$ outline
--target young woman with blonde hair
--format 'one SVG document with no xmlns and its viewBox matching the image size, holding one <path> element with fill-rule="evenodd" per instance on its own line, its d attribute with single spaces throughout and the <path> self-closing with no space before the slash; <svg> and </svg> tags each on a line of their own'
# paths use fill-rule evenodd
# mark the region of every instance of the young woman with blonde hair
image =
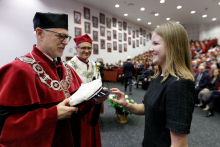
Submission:
<svg viewBox="0 0 220 147">
<path fill-rule="evenodd" d="M 155 74 L 147 90 L 142 104 L 130 104 L 126 102 L 125 98 L 124 93 L 115 88 L 110 90 L 117 95 L 117 100 L 112 100 L 128 110 L 132 113 L 139 115 L 145 115 L 145 127 L 143 143 L 143 147 L 187 147 L 188 135 L 190 131 L 193 109 L 194 111 L 194 105 L 195 91 L 194 78 L 191 65 L 190 52 L 189 43 L 187 34 L 185 30 L 181 25 L 174 22 L 167 22 L 154 30 L 152 34 L 152 46 L 150 50 L 153 55 L 153 64 L 158 65 L 158 69 Z"/>
</svg>

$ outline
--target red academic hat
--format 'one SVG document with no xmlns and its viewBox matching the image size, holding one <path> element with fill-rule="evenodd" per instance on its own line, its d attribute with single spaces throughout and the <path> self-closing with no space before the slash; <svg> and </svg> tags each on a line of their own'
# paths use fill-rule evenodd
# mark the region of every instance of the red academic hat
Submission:
<svg viewBox="0 0 220 147">
<path fill-rule="evenodd" d="M 83 42 L 88 42 L 92 44 L 92 40 L 86 33 L 85 35 L 78 37 L 74 38 L 74 40 L 76 44 L 77 45 Z"/>
</svg>

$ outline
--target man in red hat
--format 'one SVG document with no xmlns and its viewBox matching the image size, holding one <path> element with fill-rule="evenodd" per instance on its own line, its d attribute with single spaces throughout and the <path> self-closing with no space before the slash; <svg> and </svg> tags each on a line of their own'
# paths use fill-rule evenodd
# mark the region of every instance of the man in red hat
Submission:
<svg viewBox="0 0 220 147">
<path fill-rule="evenodd" d="M 33 50 L 29 53 L 6 65 L 0 68 L 0 147 L 6 146 L 29 147 L 79 147 L 80 135 L 80 126 L 77 120 L 83 119 L 84 121 L 92 126 L 96 125 L 99 117 L 100 107 L 94 106 L 95 100 L 91 100 L 87 102 L 79 107 L 72 107 L 68 106 L 70 100 L 68 97 L 76 91 L 80 86 L 82 82 L 78 75 L 75 72 L 75 71 L 60 59 L 66 46 L 71 38 L 68 34 L 68 16 L 65 14 L 43 13 L 37 12 L 33 20 L 34 24 L 34 31 L 36 32 L 37 44 L 33 46 Z M 85 111 L 90 108 L 89 112 Z"/>
<path fill-rule="evenodd" d="M 91 81 L 97 77 L 96 69 L 95 66 L 94 62 L 90 61 L 89 58 L 91 54 L 92 50 L 92 40 L 86 33 L 85 35 L 78 37 L 74 38 L 75 44 L 76 42 L 76 47 L 75 47 L 77 54 L 77 56 L 74 56 L 68 63 L 76 72 L 83 82 L 83 84 L 91 82 Z M 81 121 L 81 147 L 101 147 L 101 143 L 100 128 L 99 123 L 94 127 L 89 126 L 88 124 L 83 121 Z M 101 103 L 108 97 L 104 97 L 101 102 L 99 99 L 94 100 L 97 102 L 93 105 L 100 106 L 101 106 Z M 98 77 L 101 81 L 101 76 L 98 72 L 99 76 Z M 87 110 L 90 111 L 90 109 Z"/>
</svg>

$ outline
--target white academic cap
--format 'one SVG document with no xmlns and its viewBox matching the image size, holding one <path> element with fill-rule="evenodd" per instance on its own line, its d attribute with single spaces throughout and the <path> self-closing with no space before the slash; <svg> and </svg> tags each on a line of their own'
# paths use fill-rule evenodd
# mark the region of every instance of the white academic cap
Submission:
<svg viewBox="0 0 220 147">
<path fill-rule="evenodd" d="M 72 98 L 69 102 L 69 103 L 71 106 L 75 106 L 85 101 L 87 101 L 94 98 L 100 98 L 104 96 L 109 94 L 109 92 L 103 89 L 101 80 L 100 79 L 96 79 L 98 80 L 95 80 L 91 82 L 84 84 L 82 84 L 78 90 L 70 97 Z"/>
</svg>

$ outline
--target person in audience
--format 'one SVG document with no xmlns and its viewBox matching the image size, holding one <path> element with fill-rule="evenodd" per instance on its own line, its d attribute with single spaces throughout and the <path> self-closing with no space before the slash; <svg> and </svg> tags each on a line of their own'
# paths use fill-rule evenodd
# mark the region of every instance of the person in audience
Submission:
<svg viewBox="0 0 220 147">
<path fill-rule="evenodd" d="M 103 80 L 104 76 L 104 68 L 105 64 L 103 63 L 103 59 L 102 58 L 98 58 L 97 61 L 98 63 L 99 61 L 101 65 L 100 68 L 100 73 L 102 81 L 102 84 L 104 84 L 104 78 Z"/>
<path fill-rule="evenodd" d="M 219 70 L 218 69 L 214 69 L 212 75 L 211 79 L 209 81 L 208 85 L 205 87 L 207 88 L 205 88 L 199 92 L 198 96 L 199 102 L 200 100 L 200 105 L 199 103 L 198 107 L 204 107 L 205 105 L 205 103 L 204 103 L 211 94 L 213 90 L 215 90 L 216 83 L 219 82 L 220 78 L 219 74 Z M 207 108 L 203 110 L 208 110 L 208 108 Z"/>
<path fill-rule="evenodd" d="M 206 61 L 209 62 L 211 60 L 210 55 L 212 54 L 208 53 L 206 55 Z"/>
<path fill-rule="evenodd" d="M 119 59 L 118 66 L 120 65 L 123 65 L 123 62 L 120 60 Z"/>
<path fill-rule="evenodd" d="M 158 70 L 158 66 L 156 64 L 155 66 L 151 66 L 148 68 L 149 72 L 148 71 L 147 79 L 143 79 L 146 81 L 151 82 L 152 77 L 155 73 L 156 70 Z M 155 70 L 155 71 L 154 72 L 154 70 Z"/>
<path fill-rule="evenodd" d="M 149 66 L 148 60 L 147 58 L 144 63 L 144 66 L 149 67 L 148 64 Z"/>
<path fill-rule="evenodd" d="M 198 65 L 196 60 L 195 60 L 193 61 L 192 62 L 192 67 L 193 69 L 198 68 Z"/>
<path fill-rule="evenodd" d="M 109 66 L 107 62 L 106 65 L 104 67 L 105 70 L 108 70 L 109 68 Z"/>
<path fill-rule="evenodd" d="M 200 63 L 201 62 L 201 58 L 200 60 L 199 56 L 195 56 L 195 61 L 196 59 L 197 63 Z"/>
<path fill-rule="evenodd" d="M 217 46 L 215 47 L 217 52 L 219 52 L 220 50 L 220 46 L 219 45 L 215 45 Z"/>
<path fill-rule="evenodd" d="M 143 70 L 144 66 L 144 64 L 143 60 L 140 60 L 140 66 L 139 67 L 140 71 Z"/>
<path fill-rule="evenodd" d="M 216 60 L 216 55 L 212 54 L 211 53 L 209 62 L 212 63 L 213 60 Z"/>
<path fill-rule="evenodd" d="M 137 79 L 136 88 L 138 88 L 139 82 L 141 80 L 145 79 L 146 80 L 147 79 L 148 71 L 145 65 L 144 68 L 140 71 L 140 75 L 137 75 Z"/>
<path fill-rule="evenodd" d="M 133 75 L 135 68 L 134 70 L 134 65 L 130 62 L 131 58 L 129 55 L 127 58 L 127 62 L 123 67 L 124 77 L 125 85 L 125 89 L 124 90 L 126 93 L 127 89 L 127 82 L 129 82 L 129 94 L 131 95 L 132 94 L 131 90 L 132 92 L 132 79 Z"/>
<path fill-rule="evenodd" d="M 201 62 L 206 62 L 206 57 L 202 57 L 201 60 Z"/>
<path fill-rule="evenodd" d="M 216 57 L 218 64 L 220 61 L 220 53 L 218 53 L 217 55 L 217 59 Z"/>
<path fill-rule="evenodd" d="M 140 65 L 138 61 L 137 61 L 134 66 L 134 67 L 139 68 Z"/>
<path fill-rule="evenodd" d="M 193 71 L 192 71 L 188 38 L 184 27 L 177 23 L 173 22 L 167 22 L 166 24 L 162 25 L 154 30 L 152 36 L 152 46 L 150 50 L 153 54 L 153 63 L 158 65 L 158 69 L 146 92 L 144 99 L 142 104 L 132 104 L 127 102 L 124 95 L 121 91 L 116 88 L 111 89 L 112 92 L 116 94 L 117 99 L 112 99 L 112 101 L 117 103 L 129 111 L 134 114 L 141 115 L 145 115 L 145 126 L 144 137 L 142 147 L 157 147 L 161 146 L 166 147 L 178 147 L 182 146 L 187 147 L 188 145 L 187 141 L 192 119 L 192 115 L 194 108 L 194 101 L 195 93 Z"/>
<path fill-rule="evenodd" d="M 154 68 L 154 63 L 153 63 L 151 58 L 150 60 L 149 58 L 148 67 L 153 66 Z"/>
<path fill-rule="evenodd" d="M 193 41 L 190 46 L 190 49 L 193 50 L 195 49 L 195 46 Z"/>
<path fill-rule="evenodd" d="M 198 43 L 196 46 L 196 49 L 194 53 L 197 55 L 195 56 L 201 56 L 202 52 L 203 52 Z"/>
<path fill-rule="evenodd" d="M 212 64 L 211 67 L 211 71 L 210 69 L 209 74 L 213 74 L 214 70 L 217 69 L 217 65 L 216 64 Z M 217 61 L 212 61 L 215 62 Z"/>
<path fill-rule="evenodd" d="M 195 76 L 195 89 L 196 93 L 195 102 L 195 106 L 199 106 L 201 105 L 197 103 L 199 103 L 198 100 L 198 96 L 199 92 L 208 86 L 209 80 L 210 79 L 208 74 L 205 73 L 205 67 L 202 65 L 200 65 L 198 69 L 198 72 Z"/>
<path fill-rule="evenodd" d="M 149 72 L 147 73 L 147 77 L 143 79 L 145 80 L 142 81 L 142 89 L 147 90 L 148 87 L 151 81 L 152 77 L 155 73 L 154 70 L 155 69 L 157 69 L 157 64 L 156 67 L 155 65 L 153 70 L 153 65 L 152 67 L 151 65 L 148 69 Z"/>
<path fill-rule="evenodd" d="M 206 115 L 205 116 L 207 117 L 214 116 L 214 112 L 213 110 L 215 106 L 217 103 L 218 102 L 219 104 L 220 98 L 220 85 L 219 87 L 220 83 L 217 83 L 217 86 L 216 86 L 218 90 L 214 90 L 208 98 L 205 103 L 207 104 L 205 110 L 209 109 L 208 110 L 208 111 Z"/>
<path fill-rule="evenodd" d="M 205 74 L 209 74 L 209 71 L 207 69 L 207 63 L 205 62 L 201 63 L 200 63 L 199 67 L 200 65 L 205 67 Z M 198 71 L 197 73 L 199 73 Z"/>
<path fill-rule="evenodd" d="M 203 53 L 205 53 L 206 52 L 206 48 L 205 43 L 204 45 L 202 41 L 200 42 L 202 49 Z"/>
<path fill-rule="evenodd" d="M 210 46 L 209 51 L 208 49 L 208 53 L 214 52 L 215 50 L 216 49 L 212 47 L 214 46 Z"/>
</svg>

